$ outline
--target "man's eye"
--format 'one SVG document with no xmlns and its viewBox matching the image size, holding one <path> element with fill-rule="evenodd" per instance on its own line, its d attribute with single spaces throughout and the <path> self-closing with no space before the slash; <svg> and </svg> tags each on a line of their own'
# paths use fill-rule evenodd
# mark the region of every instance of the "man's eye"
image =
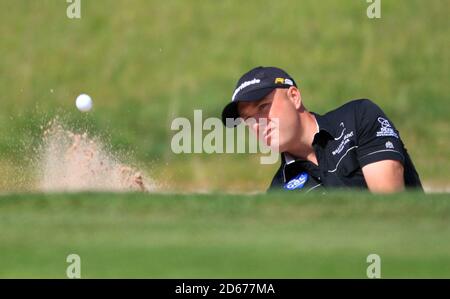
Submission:
<svg viewBox="0 0 450 299">
<path fill-rule="evenodd" d="M 264 103 L 266 104 L 261 104 L 258 108 L 259 111 L 263 111 L 270 107 L 270 104 L 268 103 Z"/>
</svg>

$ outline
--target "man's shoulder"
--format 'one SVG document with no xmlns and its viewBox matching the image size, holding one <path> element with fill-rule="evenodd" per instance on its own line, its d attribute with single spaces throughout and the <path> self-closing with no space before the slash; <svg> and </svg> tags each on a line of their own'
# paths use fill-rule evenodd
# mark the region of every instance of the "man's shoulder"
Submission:
<svg viewBox="0 0 450 299">
<path fill-rule="evenodd" d="M 316 113 L 316 118 L 324 127 L 330 131 L 334 131 L 334 129 L 344 125 L 343 124 L 347 125 L 354 124 L 354 126 L 368 125 L 376 116 L 376 115 L 383 114 L 383 112 L 380 107 L 375 104 L 372 100 L 366 98 L 357 99 L 351 100 L 340 106 L 322 115 L 317 115 Z"/>
<path fill-rule="evenodd" d="M 379 111 L 380 109 L 372 100 L 364 98 L 358 99 L 351 100 L 340 106 L 322 115 L 314 113 L 319 126 L 332 134 L 338 134 L 341 127 L 354 127 L 363 124 L 365 118 L 376 111 Z"/>
<path fill-rule="evenodd" d="M 324 116 L 332 117 L 345 115 L 355 113 L 363 113 L 367 111 L 370 111 L 370 109 L 377 106 L 372 100 L 364 98 L 360 98 L 362 99 L 357 99 L 351 100 L 340 106 L 324 114 Z"/>
</svg>

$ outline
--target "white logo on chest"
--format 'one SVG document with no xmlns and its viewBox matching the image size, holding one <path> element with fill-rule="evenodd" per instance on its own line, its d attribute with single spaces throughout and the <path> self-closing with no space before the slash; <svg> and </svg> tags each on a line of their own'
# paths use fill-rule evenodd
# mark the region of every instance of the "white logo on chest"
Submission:
<svg viewBox="0 0 450 299">
<path fill-rule="evenodd" d="M 344 149 L 346 145 L 350 142 L 350 138 L 354 136 L 354 132 L 352 130 L 351 132 L 344 135 L 343 136 L 342 140 L 339 145 L 336 149 L 332 151 L 332 155 L 334 156 L 341 153 Z M 344 130 L 345 132 L 345 127 Z"/>
</svg>

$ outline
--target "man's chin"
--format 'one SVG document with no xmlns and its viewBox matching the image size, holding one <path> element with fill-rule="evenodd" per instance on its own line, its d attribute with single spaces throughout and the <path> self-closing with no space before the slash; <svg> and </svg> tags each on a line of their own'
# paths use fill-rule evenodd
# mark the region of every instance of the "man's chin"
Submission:
<svg viewBox="0 0 450 299">
<path fill-rule="evenodd" d="M 279 143 L 272 143 L 268 145 L 267 143 L 266 146 L 270 148 L 272 151 L 280 153 L 280 152 L 284 152 L 282 150 L 282 148 Z"/>
<path fill-rule="evenodd" d="M 287 151 L 287 146 L 285 144 L 281 144 L 279 143 L 275 146 L 274 146 L 273 150 L 279 152 L 279 153 L 283 153 L 283 152 Z"/>
<path fill-rule="evenodd" d="M 264 146 L 272 151 L 276 152 L 280 152 L 280 148 L 279 144 L 277 144 L 269 142 L 263 142 Z"/>
<path fill-rule="evenodd" d="M 263 140 L 264 145 L 269 148 L 273 151 L 277 152 L 281 152 L 280 149 L 281 147 L 282 149 L 282 144 L 281 146 L 277 139 L 279 138 L 272 138 L 272 136 L 269 136 L 269 137 Z"/>
</svg>

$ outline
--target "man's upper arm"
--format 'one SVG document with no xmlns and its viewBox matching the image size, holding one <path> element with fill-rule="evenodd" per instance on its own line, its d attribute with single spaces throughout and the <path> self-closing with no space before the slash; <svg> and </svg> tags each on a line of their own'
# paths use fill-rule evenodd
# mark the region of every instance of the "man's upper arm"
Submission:
<svg viewBox="0 0 450 299">
<path fill-rule="evenodd" d="M 370 191 L 378 193 L 388 193 L 402 191 L 404 190 L 404 170 L 403 166 L 399 161 L 393 160 L 384 160 L 372 163 L 365 165 L 362 169 L 365 180 Z"/>
<path fill-rule="evenodd" d="M 405 157 L 403 145 L 398 132 L 392 123 L 378 106 L 369 100 L 362 100 L 359 104 L 356 112 L 358 149 L 357 147 L 357 158 L 364 175 L 367 184 L 370 190 L 380 192 L 398 191 L 404 188 L 404 181 L 403 177 Z"/>
</svg>

